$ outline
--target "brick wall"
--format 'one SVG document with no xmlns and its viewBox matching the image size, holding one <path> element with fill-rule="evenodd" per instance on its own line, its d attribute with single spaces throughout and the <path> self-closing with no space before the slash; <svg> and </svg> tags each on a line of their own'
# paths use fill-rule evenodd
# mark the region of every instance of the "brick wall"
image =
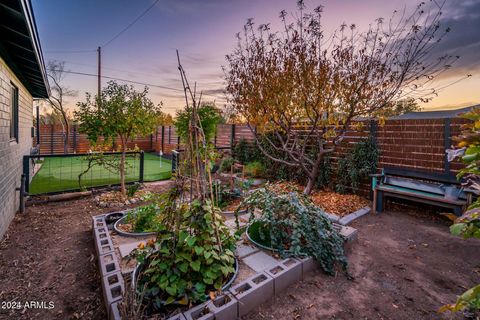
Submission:
<svg viewBox="0 0 480 320">
<path fill-rule="evenodd" d="M 2 238 L 15 214 L 19 206 L 19 194 L 14 189 L 20 186 L 20 180 L 22 172 L 22 156 L 30 153 L 30 149 L 32 145 L 31 133 L 33 100 L 30 94 L 2 59 L 0 57 L 0 205 L 0 239 Z M 19 89 L 19 138 L 18 143 L 10 141 L 10 119 L 11 99 L 10 94 L 11 82 Z"/>
</svg>

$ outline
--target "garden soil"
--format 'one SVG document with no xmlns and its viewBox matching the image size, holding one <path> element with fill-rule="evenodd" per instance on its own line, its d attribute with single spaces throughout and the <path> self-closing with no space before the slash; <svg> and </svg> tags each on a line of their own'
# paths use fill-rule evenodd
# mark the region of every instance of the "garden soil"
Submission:
<svg viewBox="0 0 480 320">
<path fill-rule="evenodd" d="M 21 309 L 2 309 L 0 304 L 0 319 L 107 319 L 106 312 L 103 300 L 92 230 L 92 216 L 108 212 L 123 210 L 128 207 L 98 208 L 93 196 L 81 199 L 27 207 L 25 214 L 18 213 L 0 243 L 0 302 L 17 302 L 23 304 Z M 155 192 L 165 191 L 168 187 L 168 181 L 147 184 L 146 189 Z M 37 309 L 31 302 L 40 302 Z M 48 309 L 52 301 L 54 308 Z M 27 302 L 29 308 L 23 308 Z"/>
<path fill-rule="evenodd" d="M 320 271 L 310 274 L 307 278 L 288 289 L 281 296 L 266 303 L 249 314 L 245 319 L 379 319 L 405 320 L 428 319 L 464 319 L 462 314 L 438 313 L 438 309 L 445 304 L 455 302 L 457 296 L 480 282 L 480 240 L 474 239 L 466 240 L 450 235 L 448 227 L 450 223 L 444 217 L 429 213 L 422 213 L 402 207 L 377 215 L 368 214 L 351 225 L 359 230 L 358 240 L 348 247 L 349 270 L 355 279 L 349 281 L 341 271 L 334 277 L 326 275 Z"/>
<path fill-rule="evenodd" d="M 480 283 L 480 241 L 475 239 L 465 240 L 450 235 L 447 220 L 434 214 L 415 212 L 397 208 L 379 215 L 367 215 L 352 224 L 360 230 L 358 240 L 349 246 L 350 271 L 355 280 L 349 280 L 340 272 L 334 277 L 325 275 L 320 271 L 311 274 L 305 280 L 294 285 L 281 295 L 253 311 L 244 319 L 461 319 L 461 315 L 440 314 L 436 312 L 441 305 L 454 302 L 457 296 L 475 284 Z M 91 216 L 116 209 L 96 207 L 93 197 L 76 200 L 28 207 L 26 214 L 17 214 L 0 245 L 0 301 L 16 301 L 21 302 L 36 301 L 53 302 L 54 309 L 0 310 L 0 319 L 106 319 L 91 227 Z M 166 190 L 164 184 L 148 186 L 157 191 Z"/>
</svg>

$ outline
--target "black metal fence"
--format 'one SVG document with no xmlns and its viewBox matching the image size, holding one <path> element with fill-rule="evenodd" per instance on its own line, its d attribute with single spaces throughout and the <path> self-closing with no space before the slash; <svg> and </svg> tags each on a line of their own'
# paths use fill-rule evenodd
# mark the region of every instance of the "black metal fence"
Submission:
<svg viewBox="0 0 480 320">
<path fill-rule="evenodd" d="M 121 152 L 107 152 L 105 153 L 65 154 L 53 155 L 28 155 L 23 157 L 23 173 L 25 177 L 25 191 L 30 195 L 52 194 L 56 193 L 77 191 L 99 187 L 114 186 L 120 184 L 120 174 L 118 169 L 121 157 Z M 141 150 L 140 152 L 127 152 L 126 156 L 125 179 L 126 183 L 143 182 L 144 178 L 144 154 Z"/>
</svg>

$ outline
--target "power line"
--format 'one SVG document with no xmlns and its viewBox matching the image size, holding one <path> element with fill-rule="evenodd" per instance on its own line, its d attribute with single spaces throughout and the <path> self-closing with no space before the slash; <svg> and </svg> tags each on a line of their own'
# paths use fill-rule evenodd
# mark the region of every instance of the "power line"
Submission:
<svg viewBox="0 0 480 320">
<path fill-rule="evenodd" d="M 101 75 L 101 79 L 102 78 L 113 80 L 116 80 L 134 84 L 142 85 L 146 86 L 159 88 L 169 90 L 180 92 L 184 92 L 183 90 L 171 87 L 155 84 L 130 80 L 119 78 L 109 76 Z M 71 71 L 64 70 L 63 72 L 71 74 L 81 75 L 85 76 L 98 77 L 98 74 L 87 73 L 83 72 Z M 218 98 L 217 96 L 209 94 L 203 94 L 204 96 L 208 96 L 216 98 Z"/>
<path fill-rule="evenodd" d="M 66 54 L 73 53 L 89 53 L 97 51 L 95 50 L 51 50 L 49 51 L 45 51 L 45 53 L 68 53 Z"/>
<path fill-rule="evenodd" d="M 160 0 L 157 0 L 151 5 L 142 13 L 134 20 L 118 33 L 112 38 L 108 41 L 101 46 L 104 47 L 108 45 L 126 31 L 131 27 L 137 22 L 154 7 L 159 1 Z"/>
</svg>

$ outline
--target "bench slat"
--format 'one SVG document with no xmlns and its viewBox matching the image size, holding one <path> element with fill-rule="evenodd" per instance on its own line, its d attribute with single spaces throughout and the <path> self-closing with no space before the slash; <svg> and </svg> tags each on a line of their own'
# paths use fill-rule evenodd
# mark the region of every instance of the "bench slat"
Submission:
<svg viewBox="0 0 480 320">
<path fill-rule="evenodd" d="M 431 200 L 456 205 L 462 206 L 466 204 L 466 200 L 455 200 L 447 199 L 442 196 L 437 194 L 433 194 L 425 192 L 418 190 L 414 190 L 406 188 L 399 187 L 386 185 L 381 185 L 376 188 L 380 191 L 388 193 L 392 193 L 406 195 L 406 196 L 422 198 L 427 200 Z"/>
<path fill-rule="evenodd" d="M 386 176 L 384 184 L 389 185 L 403 187 L 407 188 L 440 195 L 444 196 L 444 190 L 440 186 L 440 184 L 426 183 L 409 179 L 394 177 L 390 176 Z"/>
</svg>

